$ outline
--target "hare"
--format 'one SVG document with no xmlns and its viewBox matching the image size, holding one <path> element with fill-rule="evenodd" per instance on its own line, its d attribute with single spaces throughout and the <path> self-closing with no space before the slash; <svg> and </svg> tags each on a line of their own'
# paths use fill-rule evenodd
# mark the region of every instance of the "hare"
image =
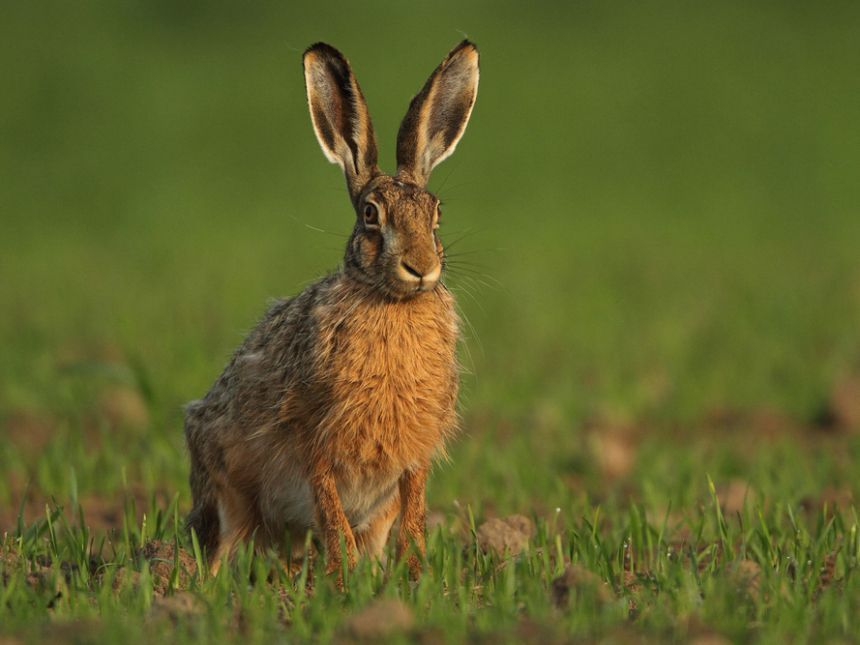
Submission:
<svg viewBox="0 0 860 645">
<path fill-rule="evenodd" d="M 425 486 L 431 463 L 442 454 L 456 426 L 458 320 L 452 295 L 440 280 L 445 258 L 439 236 L 439 200 L 425 188 L 432 169 L 452 153 L 463 134 L 475 102 L 479 77 L 479 54 L 473 43 L 464 40 L 447 55 L 411 102 L 397 137 L 397 171 L 392 177 L 377 167 L 377 148 L 368 108 L 347 59 L 337 49 L 320 42 L 304 51 L 303 68 L 312 125 L 325 156 L 343 170 L 356 219 L 341 268 L 290 299 L 277 301 L 243 342 L 206 396 L 186 406 L 185 435 L 190 456 L 193 508 L 187 520 L 208 555 L 213 573 L 238 544 L 253 537 L 258 546 L 278 547 L 289 535 L 291 544 L 302 544 L 309 528 L 325 547 L 327 571 L 341 571 L 343 551 L 351 567 L 360 553 L 380 557 L 398 515 L 397 558 L 414 546 L 408 565 L 417 576 L 424 553 Z"/>
</svg>

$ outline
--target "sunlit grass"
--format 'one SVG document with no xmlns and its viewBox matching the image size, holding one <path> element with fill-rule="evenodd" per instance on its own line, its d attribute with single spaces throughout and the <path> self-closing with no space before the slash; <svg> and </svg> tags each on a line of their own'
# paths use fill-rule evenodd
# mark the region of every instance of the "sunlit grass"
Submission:
<svg viewBox="0 0 860 645">
<path fill-rule="evenodd" d="M 858 3 L 693 5 L 672 1 L 656 5 L 474 3 L 214 6 L 203 3 L 9 5 L 2 10 L 0 49 L 10 80 L 0 97 L 0 636 L 32 641 L 242 641 L 358 639 L 539 641 L 725 638 L 728 642 L 856 640 L 860 427 L 860 240 Z M 464 31 L 482 50 L 482 81 L 474 117 L 455 155 L 438 168 L 429 186 L 444 200 L 442 236 L 452 251 L 448 282 L 463 311 L 462 432 L 429 481 L 431 519 L 426 575 L 414 584 L 398 564 L 361 562 L 341 593 L 317 560 L 297 562 L 289 574 L 273 554 L 243 549 L 216 579 L 199 574 L 202 555 L 181 527 L 190 504 L 180 406 L 204 393 L 270 298 L 291 295 L 338 264 L 353 218 L 341 175 L 321 156 L 309 123 L 298 56 L 311 41 L 330 40 L 350 57 L 374 117 L 383 168 L 392 170 L 396 128 L 413 92 Z M 529 517 L 536 525 L 526 551 L 508 558 L 479 548 L 478 529 L 485 520 L 515 513 Z M 372 637 L 355 616 L 392 598 L 382 611 L 401 627 Z"/>
</svg>

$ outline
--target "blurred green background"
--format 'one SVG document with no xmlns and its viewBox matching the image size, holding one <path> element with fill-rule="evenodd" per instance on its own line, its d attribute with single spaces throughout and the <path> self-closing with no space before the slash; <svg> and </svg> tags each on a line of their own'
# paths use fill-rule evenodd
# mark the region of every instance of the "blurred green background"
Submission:
<svg viewBox="0 0 860 645">
<path fill-rule="evenodd" d="M 502 507 L 545 493 L 561 470 L 578 468 L 584 426 L 594 423 L 672 428 L 682 440 L 715 415 L 768 408 L 802 424 L 819 416 L 835 384 L 860 367 L 860 38 L 860 4 L 853 2 L 648 2 L 221 3 L 217 2 L 5 2 L 0 10 L 0 178 L 0 414 L 7 422 L 1 465 L 12 481 L 35 481 L 45 493 L 116 488 L 131 480 L 186 493 L 180 405 L 203 394 L 271 297 L 290 295 L 338 264 L 353 217 L 340 172 L 323 158 L 309 124 L 300 65 L 303 48 L 322 39 L 348 55 L 372 110 L 384 169 L 393 170 L 394 135 L 410 98 L 450 47 L 467 35 L 481 47 L 483 75 L 473 119 L 455 155 L 436 169 L 431 186 L 445 202 L 443 234 L 471 264 L 448 277 L 466 317 L 462 403 L 465 433 L 432 490 L 436 498 L 494 496 Z"/>
</svg>

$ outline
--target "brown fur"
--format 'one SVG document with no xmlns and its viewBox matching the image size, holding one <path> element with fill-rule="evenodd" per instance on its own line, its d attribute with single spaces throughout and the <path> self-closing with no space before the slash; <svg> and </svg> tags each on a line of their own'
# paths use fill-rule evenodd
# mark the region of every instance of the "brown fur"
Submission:
<svg viewBox="0 0 860 645">
<path fill-rule="evenodd" d="M 427 473 L 456 427 L 458 321 L 452 296 L 438 278 L 445 254 L 438 236 L 438 200 L 412 179 L 425 173 L 405 166 L 394 178 L 376 168 L 375 139 L 361 92 L 346 59 L 329 45 L 315 45 L 304 55 L 311 117 L 326 155 L 343 166 L 357 218 L 341 269 L 309 287 L 295 298 L 276 302 L 244 342 L 205 397 L 186 406 L 186 437 L 191 459 L 190 483 L 195 504 L 188 520 L 209 555 L 213 568 L 241 542 L 254 537 L 258 545 L 279 547 L 288 535 L 293 545 L 303 545 L 306 532 L 312 529 L 325 545 L 330 570 L 339 570 L 342 545 L 351 566 L 359 552 L 381 557 L 392 524 L 399 514 L 398 555 L 414 547 L 409 566 L 417 574 L 424 549 L 424 495 Z M 468 115 L 461 110 L 446 131 L 462 133 Z M 477 71 L 473 83 L 464 82 L 460 103 L 474 99 Z M 444 114 L 424 107 L 425 119 L 445 120 Z M 412 157 L 427 159 L 417 150 Z"/>
</svg>

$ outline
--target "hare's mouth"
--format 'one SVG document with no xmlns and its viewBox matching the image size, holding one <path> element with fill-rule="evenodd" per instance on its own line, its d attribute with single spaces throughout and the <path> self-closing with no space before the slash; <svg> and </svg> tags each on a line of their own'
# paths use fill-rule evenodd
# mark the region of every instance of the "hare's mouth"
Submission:
<svg viewBox="0 0 860 645">
<path fill-rule="evenodd" d="M 424 271 L 416 268 L 405 261 L 401 261 L 395 271 L 397 279 L 406 286 L 419 290 L 431 290 L 438 282 L 441 272 L 441 263 L 437 263 L 434 267 Z"/>
<path fill-rule="evenodd" d="M 433 292 L 440 282 L 431 284 L 413 285 L 405 285 L 398 280 L 397 283 L 389 285 L 386 290 L 389 296 L 399 300 L 408 300 L 426 293 Z"/>
<path fill-rule="evenodd" d="M 406 261 L 402 260 L 396 268 L 394 272 L 394 277 L 399 291 L 406 296 L 415 295 L 419 293 L 431 291 L 436 287 L 439 282 L 442 267 L 441 262 L 426 270 L 420 270 L 413 265 Z"/>
<path fill-rule="evenodd" d="M 405 281 L 393 275 L 387 282 L 385 289 L 389 296 L 399 300 L 406 300 L 434 291 L 441 282 L 438 278 L 431 281 L 424 280 L 416 281 Z"/>
</svg>

